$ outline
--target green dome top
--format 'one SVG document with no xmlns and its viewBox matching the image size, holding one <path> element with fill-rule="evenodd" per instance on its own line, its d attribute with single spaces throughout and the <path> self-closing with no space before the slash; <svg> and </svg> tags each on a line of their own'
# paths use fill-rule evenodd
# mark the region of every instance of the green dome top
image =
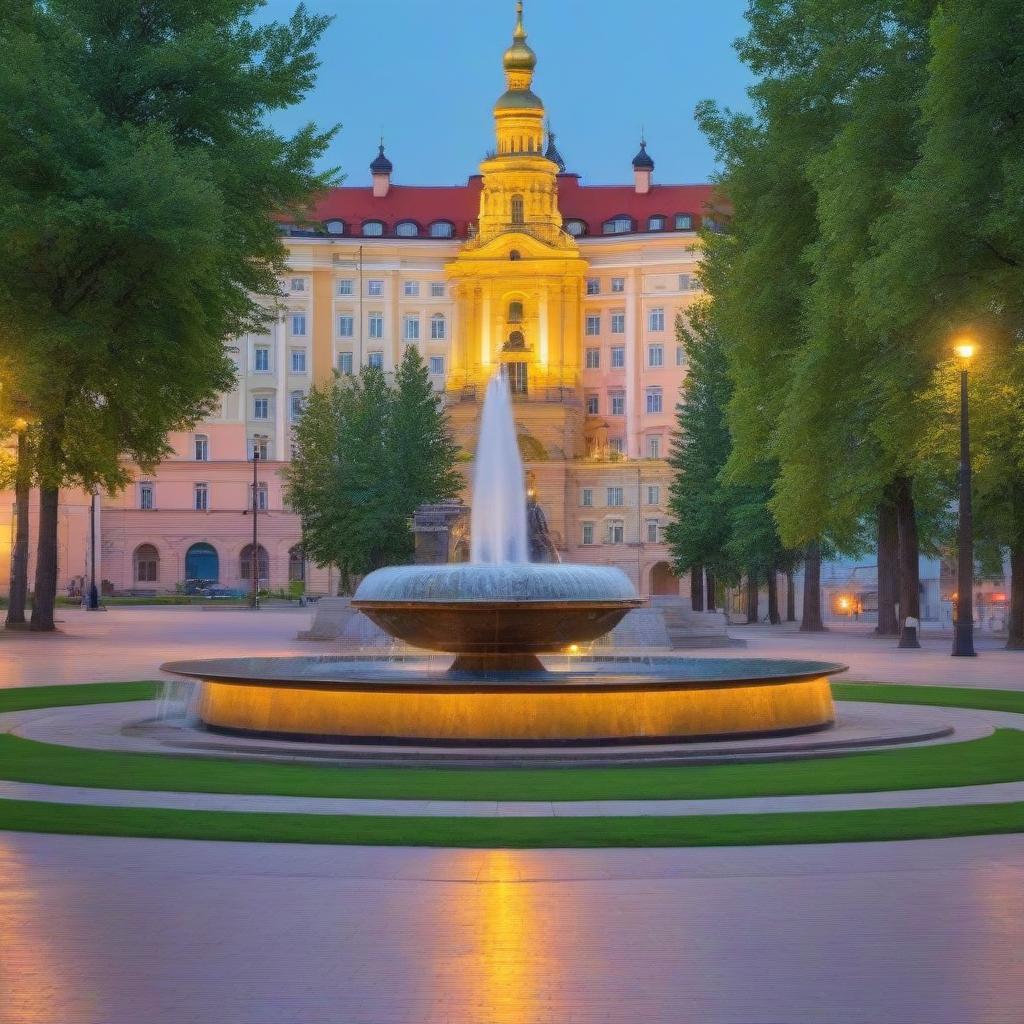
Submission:
<svg viewBox="0 0 1024 1024">
<path fill-rule="evenodd" d="M 530 110 L 543 110 L 543 103 L 539 97 L 529 89 L 507 90 L 495 103 L 494 111 L 515 109 Z"/>
<path fill-rule="evenodd" d="M 503 64 L 506 71 L 519 71 L 532 72 L 536 65 L 536 55 L 526 42 L 526 35 L 522 20 L 523 6 L 521 0 L 517 5 L 517 21 L 513 36 L 513 43 L 505 52 L 503 58 Z"/>
</svg>

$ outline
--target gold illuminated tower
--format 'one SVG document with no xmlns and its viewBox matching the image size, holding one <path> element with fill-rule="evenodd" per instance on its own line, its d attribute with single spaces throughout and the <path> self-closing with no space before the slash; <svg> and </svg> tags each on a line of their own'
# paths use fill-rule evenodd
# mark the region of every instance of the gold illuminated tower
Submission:
<svg viewBox="0 0 1024 1024">
<path fill-rule="evenodd" d="M 531 87 L 537 57 L 527 43 L 520 1 L 512 43 L 503 56 L 506 89 L 494 106 L 496 149 L 481 163 L 482 185 L 478 222 L 474 233 L 447 270 L 458 306 L 448 382 L 452 422 L 459 442 L 470 448 L 476 429 L 476 404 L 488 379 L 503 366 L 518 402 L 516 417 L 519 430 L 549 455 L 572 458 L 582 453 L 580 401 L 580 349 L 583 284 L 587 266 L 573 238 L 564 231 L 558 205 L 558 165 L 544 156 L 544 106 Z"/>
</svg>

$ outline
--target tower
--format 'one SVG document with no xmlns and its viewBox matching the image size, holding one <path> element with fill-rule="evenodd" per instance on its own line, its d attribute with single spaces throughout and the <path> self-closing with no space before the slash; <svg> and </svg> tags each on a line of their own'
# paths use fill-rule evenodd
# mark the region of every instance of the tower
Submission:
<svg viewBox="0 0 1024 1024">
<path fill-rule="evenodd" d="M 583 282 L 587 267 L 574 239 L 563 230 L 558 204 L 558 162 L 545 155 L 544 106 L 531 87 L 537 58 L 529 46 L 523 22 L 523 5 L 519 1 L 512 44 L 502 56 L 506 90 L 493 105 L 496 147 L 481 163 L 482 185 L 478 219 L 474 234 L 447 268 L 457 306 L 457 326 L 453 339 L 448 380 L 450 416 L 457 440 L 471 450 L 485 383 L 496 372 L 507 373 L 516 402 L 516 420 L 528 459 L 532 449 L 536 457 L 572 458 L 582 453 L 582 397 L 580 387 Z"/>
</svg>

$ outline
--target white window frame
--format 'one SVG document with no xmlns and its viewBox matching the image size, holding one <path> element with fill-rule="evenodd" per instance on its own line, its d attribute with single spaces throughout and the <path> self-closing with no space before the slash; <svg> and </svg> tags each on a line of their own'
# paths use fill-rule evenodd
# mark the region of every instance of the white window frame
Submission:
<svg viewBox="0 0 1024 1024">
<path fill-rule="evenodd" d="M 599 394 L 593 393 L 586 395 L 586 407 L 587 415 L 599 415 Z"/>
<path fill-rule="evenodd" d="M 205 462 L 209 460 L 209 440 L 208 435 L 202 434 L 195 434 L 193 437 L 193 455 L 195 461 Z"/>
<path fill-rule="evenodd" d="M 607 542 L 614 545 L 623 544 L 625 540 L 625 524 L 623 519 L 607 519 Z"/>
<path fill-rule="evenodd" d="M 384 335 L 384 313 L 374 311 L 367 314 L 367 337 L 376 340 L 382 339 Z"/>
<path fill-rule="evenodd" d="M 369 279 L 367 282 L 367 295 L 371 297 L 381 297 L 384 293 L 384 279 Z"/>
<path fill-rule="evenodd" d="M 292 391 L 289 395 L 289 417 L 291 422 L 295 422 L 301 417 L 305 403 L 305 394 L 301 391 Z"/>
<path fill-rule="evenodd" d="M 646 504 L 650 506 L 660 506 L 660 485 L 654 484 L 649 484 L 647 487 L 647 493 Z"/>
<path fill-rule="evenodd" d="M 367 366 L 383 370 L 384 366 L 384 354 L 382 350 L 376 350 L 368 352 Z"/>
<path fill-rule="evenodd" d="M 609 415 L 616 417 L 625 416 L 625 392 L 609 392 Z"/>
<path fill-rule="evenodd" d="M 585 369 L 600 369 L 600 353 L 601 351 L 599 347 L 589 347 L 585 349 Z"/>
<path fill-rule="evenodd" d="M 647 458 L 654 459 L 660 459 L 662 456 L 661 448 L 662 436 L 656 434 L 647 436 Z"/>
<path fill-rule="evenodd" d="M 590 337 L 599 336 L 601 328 L 601 317 L 599 313 L 596 314 L 587 314 L 585 318 L 585 335 Z"/>
<path fill-rule="evenodd" d="M 431 282 L 430 289 L 432 299 L 433 298 L 442 298 L 446 297 L 446 286 L 444 282 Z"/>
<path fill-rule="evenodd" d="M 614 335 L 625 335 L 625 313 L 621 311 L 615 311 L 610 314 L 610 333 Z"/>
<path fill-rule="evenodd" d="M 614 369 L 623 369 L 625 366 L 625 346 L 611 346 L 610 368 Z"/>
<path fill-rule="evenodd" d="M 209 490 L 208 483 L 204 482 L 195 482 L 193 486 L 193 510 L 198 511 L 209 511 Z"/>
<path fill-rule="evenodd" d="M 445 361 L 443 356 L 433 355 L 429 357 L 429 373 L 434 376 L 443 376 L 445 371 Z"/>
<path fill-rule="evenodd" d="M 265 437 L 250 437 L 248 445 L 248 460 L 253 461 L 257 452 L 259 453 L 259 460 L 264 462 L 269 460 L 269 440 Z"/>
<path fill-rule="evenodd" d="M 290 284 L 290 291 L 295 292 L 305 292 L 305 279 L 300 277 L 292 278 Z"/>
<path fill-rule="evenodd" d="M 354 357 L 352 352 L 339 352 L 337 357 L 338 369 L 340 373 L 347 375 L 352 375 L 354 368 Z M 347 363 L 347 369 L 345 368 Z"/>
<path fill-rule="evenodd" d="M 338 314 L 337 322 L 338 336 L 347 338 L 354 336 L 354 316 L 349 313 Z"/>
<path fill-rule="evenodd" d="M 292 313 L 290 317 L 290 328 L 292 337 L 307 337 L 307 318 L 305 313 Z"/>
<path fill-rule="evenodd" d="M 257 420 L 266 421 L 270 419 L 270 396 L 253 396 L 253 408 L 252 419 Z M 261 409 L 265 410 L 263 415 L 259 414 Z"/>
<path fill-rule="evenodd" d="M 625 290 L 625 278 L 619 277 L 613 277 L 611 280 L 611 293 L 623 293 Z"/>
<path fill-rule="evenodd" d="M 419 281 L 407 280 L 403 282 L 403 295 L 406 297 L 419 297 L 420 293 L 420 285 Z"/>
<path fill-rule="evenodd" d="M 648 312 L 648 328 L 649 332 L 659 333 L 665 331 L 665 312 L 663 307 L 653 307 Z"/>
<path fill-rule="evenodd" d="M 580 507 L 594 507 L 593 496 L 593 487 L 583 487 L 580 492 Z"/>
<path fill-rule="evenodd" d="M 663 392 L 661 387 L 650 387 L 646 389 L 645 398 L 646 414 L 658 414 L 663 412 Z"/>
<path fill-rule="evenodd" d="M 660 343 L 653 343 L 648 345 L 648 367 L 653 368 L 659 368 L 664 366 L 664 346 Z"/>
<path fill-rule="evenodd" d="M 586 278 L 586 295 L 601 295 L 600 282 L 600 278 Z"/>
<path fill-rule="evenodd" d="M 153 481 L 139 481 L 138 496 L 138 505 L 139 509 L 149 511 L 155 509 L 155 489 Z"/>
<path fill-rule="evenodd" d="M 304 348 L 293 348 L 291 351 L 291 372 L 294 374 L 307 374 L 307 350 Z"/>
<path fill-rule="evenodd" d="M 253 373 L 268 373 L 272 372 L 271 361 L 270 357 L 271 349 L 269 345 L 255 345 L 253 352 Z"/>
<path fill-rule="evenodd" d="M 354 279 L 338 279 L 336 283 L 336 294 L 340 296 L 350 296 L 354 294 Z"/>
<path fill-rule="evenodd" d="M 615 485 L 606 487 L 606 506 L 616 508 L 625 507 L 624 492 L 624 487 Z"/>
<path fill-rule="evenodd" d="M 581 522 L 581 545 L 588 546 L 595 544 L 594 533 L 594 522 Z"/>
<path fill-rule="evenodd" d="M 660 524 L 658 520 L 649 518 L 646 522 L 646 543 L 660 543 Z"/>
<path fill-rule="evenodd" d="M 446 317 L 442 314 L 434 314 L 431 318 L 431 340 L 447 340 L 447 322 Z"/>
<path fill-rule="evenodd" d="M 420 320 L 419 316 L 413 315 L 408 315 L 403 318 L 403 340 L 407 342 L 418 342 L 420 339 Z"/>
</svg>

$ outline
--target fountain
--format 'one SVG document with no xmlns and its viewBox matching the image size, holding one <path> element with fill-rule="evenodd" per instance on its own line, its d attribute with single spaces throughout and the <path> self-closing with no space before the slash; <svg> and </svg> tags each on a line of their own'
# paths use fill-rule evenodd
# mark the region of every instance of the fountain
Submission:
<svg viewBox="0 0 1024 1024">
<path fill-rule="evenodd" d="M 427 655 L 391 657 L 351 656 L 223 659 L 166 664 L 165 671 L 201 680 L 199 717 L 208 728 L 238 733 L 383 744 L 546 746 L 570 744 L 634 744 L 811 731 L 828 727 L 834 719 L 829 677 L 846 667 L 829 663 L 686 658 L 666 654 L 631 660 L 613 656 L 569 658 L 546 667 L 539 656 L 563 653 L 607 634 L 631 609 L 643 604 L 625 573 L 614 567 L 529 562 L 526 496 L 507 381 L 499 373 L 488 385 L 476 454 L 471 523 L 471 562 L 459 564 L 393 566 L 370 573 L 360 584 L 351 604 L 391 635 L 416 647 L 452 656 L 440 669 Z"/>
</svg>

